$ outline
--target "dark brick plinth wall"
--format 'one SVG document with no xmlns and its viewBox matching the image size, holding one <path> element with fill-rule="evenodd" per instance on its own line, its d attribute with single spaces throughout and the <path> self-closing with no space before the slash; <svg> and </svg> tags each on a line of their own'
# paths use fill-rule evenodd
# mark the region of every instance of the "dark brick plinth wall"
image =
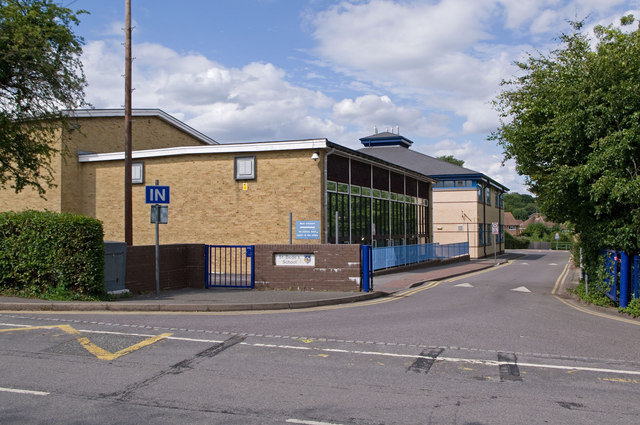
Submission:
<svg viewBox="0 0 640 425">
<path fill-rule="evenodd" d="M 360 245 L 331 245 L 312 244 L 308 245 L 255 245 L 255 283 L 256 289 L 267 289 L 325 291 L 361 291 L 361 282 Z M 275 254 L 313 254 L 315 258 L 315 266 L 275 266 Z"/>
<path fill-rule="evenodd" d="M 160 246 L 160 290 L 168 290 L 186 288 L 204 288 L 205 264 L 205 249 L 203 244 L 173 244 Z M 127 248 L 127 259 L 125 288 L 134 293 L 154 292 L 156 288 L 155 275 L 155 245 L 145 245 L 143 246 L 131 246 Z"/>
</svg>

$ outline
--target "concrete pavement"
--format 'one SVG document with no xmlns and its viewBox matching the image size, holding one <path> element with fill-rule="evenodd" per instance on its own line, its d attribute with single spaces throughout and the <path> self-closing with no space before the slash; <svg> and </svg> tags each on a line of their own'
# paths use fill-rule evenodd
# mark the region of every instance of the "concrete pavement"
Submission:
<svg viewBox="0 0 640 425">
<path fill-rule="evenodd" d="M 473 272 L 492 267 L 496 264 L 493 259 L 481 259 L 441 266 L 415 269 L 410 271 L 386 274 L 374 277 L 373 291 L 368 293 L 360 292 L 330 292 L 258 290 L 212 288 L 213 289 L 190 289 L 162 291 L 158 297 L 153 294 L 146 294 L 105 302 L 80 302 L 56 301 L 10 297 L 0 297 L 0 311 L 121 311 L 134 312 L 139 311 L 210 312 L 295 309 L 350 303 L 378 298 L 432 281 L 445 279 L 455 276 Z M 506 254 L 498 257 L 498 263 L 508 261 L 514 254 Z"/>
</svg>

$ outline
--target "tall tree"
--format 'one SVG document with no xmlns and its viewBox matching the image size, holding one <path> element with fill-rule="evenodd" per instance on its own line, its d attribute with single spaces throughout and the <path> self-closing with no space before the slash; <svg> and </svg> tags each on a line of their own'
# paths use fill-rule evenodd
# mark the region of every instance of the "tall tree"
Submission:
<svg viewBox="0 0 640 425">
<path fill-rule="evenodd" d="M 632 15 L 621 19 L 622 27 L 602 26 L 595 27 L 596 42 L 592 45 L 590 40 L 582 31 L 583 22 L 573 23 L 573 33 L 561 35 L 562 47 L 547 55 L 529 56 L 526 61 L 517 63 L 523 75 L 503 83 L 503 90 L 493 104 L 502 116 L 501 126 L 490 137 L 503 147 L 506 159 L 515 158 L 518 172 L 526 177 L 541 211 L 554 222 L 572 222 L 589 259 L 593 261 L 601 248 L 623 249 L 629 252 L 639 252 L 640 204 L 640 180 L 638 173 L 640 162 L 640 29 L 628 30 L 634 19 Z"/>
<path fill-rule="evenodd" d="M 454 165 L 463 166 L 464 162 L 464 160 L 462 160 L 458 159 L 451 155 L 443 155 L 445 156 L 441 156 L 437 157 L 437 159 L 454 164 Z"/>
<path fill-rule="evenodd" d="M 524 221 L 537 211 L 536 199 L 531 196 L 532 195 L 515 193 L 506 193 L 504 196 L 504 210 L 512 213 L 515 219 Z"/>
<path fill-rule="evenodd" d="M 80 58 L 82 50 L 83 39 L 72 32 L 72 25 L 79 25 L 78 15 L 86 12 L 82 11 L 74 12 L 67 8 L 56 5 L 52 0 L 0 0 L 0 188 L 12 187 L 16 193 L 28 186 L 35 188 L 41 195 L 54 184 L 50 161 L 56 150 L 52 140 L 61 123 L 65 123 L 63 110 L 76 108 L 84 105 L 84 89 L 86 82 Z"/>
</svg>

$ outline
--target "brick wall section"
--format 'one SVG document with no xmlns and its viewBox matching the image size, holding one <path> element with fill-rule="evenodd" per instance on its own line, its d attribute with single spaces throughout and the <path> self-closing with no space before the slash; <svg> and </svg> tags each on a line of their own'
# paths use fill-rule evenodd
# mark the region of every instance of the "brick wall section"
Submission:
<svg viewBox="0 0 640 425">
<path fill-rule="evenodd" d="M 205 273 L 204 264 L 204 245 L 196 244 L 177 244 L 173 245 L 160 245 L 160 290 L 168 290 L 186 288 L 204 288 L 204 277 Z M 155 245 L 146 245 L 144 246 L 131 246 L 127 248 L 127 260 L 125 288 L 135 293 L 155 292 Z"/>
<path fill-rule="evenodd" d="M 309 245 L 256 245 L 255 250 L 256 289 L 304 290 L 327 291 L 361 291 L 360 279 L 361 275 L 360 252 L 360 245 L 339 245 L 311 244 Z M 315 266 L 275 266 L 275 253 L 286 254 L 315 254 Z"/>
</svg>

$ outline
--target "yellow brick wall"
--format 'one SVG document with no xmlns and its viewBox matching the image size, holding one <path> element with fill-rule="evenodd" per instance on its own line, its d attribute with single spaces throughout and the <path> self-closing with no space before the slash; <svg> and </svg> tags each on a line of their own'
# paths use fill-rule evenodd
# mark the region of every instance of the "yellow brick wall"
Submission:
<svg viewBox="0 0 640 425">
<path fill-rule="evenodd" d="M 46 189 L 45 199 L 41 198 L 36 190 L 26 186 L 22 191 L 16 194 L 14 190 L 8 186 L 4 189 L 0 189 L 0 211 L 15 211 L 17 212 L 29 209 L 40 210 L 46 210 L 57 212 L 61 212 L 61 193 L 60 186 L 61 167 L 62 165 L 60 155 L 56 154 L 51 158 L 51 166 L 55 183 L 57 187 Z M 51 143 L 55 149 L 60 150 L 61 131 L 56 131 Z"/>
<path fill-rule="evenodd" d="M 71 156 L 62 158 L 66 163 L 63 168 L 62 180 L 62 209 L 67 212 L 82 213 L 82 204 L 85 197 L 84 186 L 80 177 L 80 165 L 77 160 L 77 150 L 99 153 L 124 151 L 124 117 L 98 117 L 96 118 L 75 118 L 71 120 L 74 130 L 65 133 L 65 139 L 66 149 Z M 140 150 L 155 149 L 181 146 L 204 145 L 201 141 L 156 117 L 133 117 L 132 122 L 132 150 Z M 124 175 L 117 184 L 124 184 Z"/>
<path fill-rule="evenodd" d="M 469 241 L 471 258 L 479 258 L 485 256 L 485 245 L 479 245 L 479 229 L 478 224 L 484 225 L 484 238 L 493 237 L 486 234 L 486 225 L 495 222 L 504 223 L 503 212 L 495 205 L 495 190 L 492 188 L 492 205 L 486 205 L 478 202 L 477 188 L 468 189 L 433 190 L 433 221 L 434 242 L 445 244 Z M 486 245 L 486 255 L 492 255 L 494 251 L 493 245 Z M 463 220 L 462 211 L 466 216 Z"/>
<path fill-rule="evenodd" d="M 144 159 L 145 185 L 152 185 L 159 179 L 159 184 L 171 187 L 168 224 L 160 225 L 160 243 L 252 244 L 289 243 L 289 211 L 293 214 L 294 227 L 297 220 L 322 220 L 323 209 L 322 196 L 323 171 L 321 161 L 310 160 L 312 151 L 256 152 L 256 180 L 234 180 L 234 154 L 207 154 Z M 83 213 L 103 220 L 106 240 L 123 240 L 123 179 L 122 160 L 81 164 L 84 190 Z M 150 206 L 145 203 L 144 185 L 133 185 L 133 239 L 135 245 L 155 244 L 155 226 L 149 222 Z M 320 240 L 295 240 L 295 226 L 293 243 L 319 243 Z M 247 184 L 247 190 L 243 190 L 243 184 Z"/>
<path fill-rule="evenodd" d="M 99 153 L 124 151 L 124 117 L 97 117 L 95 118 L 74 118 L 69 121 L 73 129 L 58 132 L 54 145 L 61 153 L 52 158 L 56 188 L 47 189 L 46 200 L 39 197 L 37 191 L 27 188 L 17 195 L 10 189 L 0 190 L 0 211 L 33 209 L 69 212 L 79 214 L 83 213 L 85 200 L 91 193 L 85 193 L 85 186 L 81 178 L 81 167 L 77 159 L 77 150 Z M 132 150 L 141 150 L 204 144 L 200 140 L 156 117 L 134 117 L 132 124 Z M 123 185 L 124 175 L 118 180 L 112 183 Z"/>
<path fill-rule="evenodd" d="M 124 152 L 124 117 L 95 117 L 93 118 L 74 118 L 70 120 L 71 124 L 79 128 L 66 135 L 71 153 L 75 155 L 78 149 L 95 153 Z M 157 117 L 132 117 L 132 150 L 141 150 L 196 145 L 205 145 L 201 141 Z"/>
</svg>

